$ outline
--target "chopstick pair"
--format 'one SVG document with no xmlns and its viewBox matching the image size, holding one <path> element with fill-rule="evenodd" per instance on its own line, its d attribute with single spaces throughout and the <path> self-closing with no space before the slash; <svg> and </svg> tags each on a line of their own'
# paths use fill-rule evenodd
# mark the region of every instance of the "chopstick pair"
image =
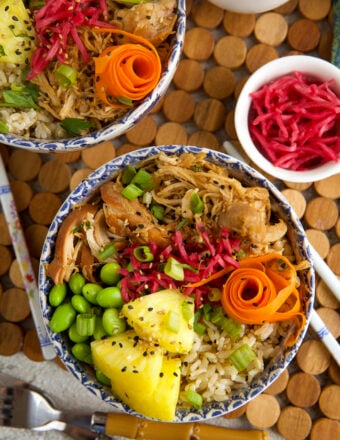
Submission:
<svg viewBox="0 0 340 440">
<path fill-rule="evenodd" d="M 56 354 L 52 343 L 47 332 L 43 319 L 39 301 L 39 293 L 34 272 L 32 266 L 24 235 L 9 182 L 1 154 L 0 155 L 0 198 L 4 215 L 6 219 L 14 250 L 19 266 L 26 292 L 28 296 L 31 313 L 35 326 L 41 347 L 43 356 L 47 360 L 51 360 L 55 358 Z"/>
<path fill-rule="evenodd" d="M 312 309 L 310 320 L 310 325 L 328 350 L 338 365 L 340 366 L 340 347 L 337 341 L 318 314 L 315 309 Z M 309 244 L 312 256 L 312 260 L 316 271 L 323 280 L 335 297 L 340 301 L 340 282 L 333 272 L 320 256 L 314 248 Z M 224 141 L 223 146 L 227 153 L 231 156 L 242 162 L 246 161 L 239 151 L 229 141 Z M 339 5 L 340 7 L 340 0 Z"/>
</svg>

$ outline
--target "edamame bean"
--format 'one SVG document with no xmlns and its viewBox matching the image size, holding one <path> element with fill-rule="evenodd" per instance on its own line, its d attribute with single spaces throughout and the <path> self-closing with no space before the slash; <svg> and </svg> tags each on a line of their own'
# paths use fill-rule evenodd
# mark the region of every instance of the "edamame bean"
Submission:
<svg viewBox="0 0 340 440">
<path fill-rule="evenodd" d="M 120 318 L 119 315 L 119 311 L 115 308 L 106 308 L 103 314 L 102 321 L 103 326 L 108 335 L 113 335 L 121 333 L 125 331 L 126 327 L 126 322 L 125 320 Z"/>
<path fill-rule="evenodd" d="M 88 339 L 88 336 L 81 336 L 77 330 L 77 326 L 75 321 L 68 330 L 68 335 L 70 340 L 75 343 L 84 342 Z"/>
<path fill-rule="evenodd" d="M 96 299 L 97 293 L 103 288 L 99 285 L 94 283 L 87 283 L 83 286 L 82 291 L 83 296 L 87 299 L 85 300 L 89 301 L 92 304 L 97 305 L 97 301 Z"/>
<path fill-rule="evenodd" d="M 97 380 L 104 385 L 109 386 L 111 386 L 111 380 L 99 370 L 97 368 L 95 372 Z"/>
<path fill-rule="evenodd" d="M 89 364 L 93 364 L 92 355 L 90 345 L 84 342 L 80 342 L 73 345 L 72 350 L 72 354 L 79 360 L 83 362 L 85 362 Z"/>
<path fill-rule="evenodd" d="M 56 307 L 60 305 L 64 300 L 66 296 L 67 292 L 67 285 L 64 283 L 56 285 L 53 285 L 49 293 L 49 304 L 54 307 Z"/>
<path fill-rule="evenodd" d="M 122 307 L 124 303 L 119 287 L 115 286 L 111 286 L 103 289 L 99 291 L 96 297 L 97 302 L 101 307 L 106 308 L 112 308 L 110 307 L 118 308 Z"/>
<path fill-rule="evenodd" d="M 91 308 L 92 306 L 89 301 L 88 301 L 81 295 L 73 295 L 71 299 L 71 303 L 75 310 L 80 313 L 89 313 L 91 312 Z"/>
<path fill-rule="evenodd" d="M 71 274 L 68 284 L 69 286 L 71 291 L 75 294 L 80 294 L 82 293 L 82 289 L 86 282 L 86 281 L 83 275 L 78 272 Z"/>
<path fill-rule="evenodd" d="M 96 340 L 99 340 L 103 338 L 108 335 L 104 328 L 102 321 L 102 317 L 100 316 L 96 316 L 95 326 L 93 334 L 93 338 Z"/>
<path fill-rule="evenodd" d="M 72 324 L 76 316 L 76 312 L 71 303 L 63 303 L 57 307 L 54 311 L 50 321 L 50 327 L 52 331 L 58 333 L 67 330 Z"/>
<path fill-rule="evenodd" d="M 116 262 L 111 262 L 103 265 L 100 271 L 100 278 L 103 282 L 104 283 L 110 286 L 113 286 L 117 284 L 121 277 L 121 276 L 118 272 L 121 268 L 121 266 Z"/>
</svg>

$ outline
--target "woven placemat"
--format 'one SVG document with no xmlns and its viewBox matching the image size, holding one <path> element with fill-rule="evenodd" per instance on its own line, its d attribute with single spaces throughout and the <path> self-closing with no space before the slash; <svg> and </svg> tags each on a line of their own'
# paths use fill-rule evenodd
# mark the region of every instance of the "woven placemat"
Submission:
<svg viewBox="0 0 340 440">
<path fill-rule="evenodd" d="M 128 151 L 152 145 L 175 144 L 195 145 L 223 151 L 223 141 L 228 140 L 239 148 L 233 120 L 235 103 L 242 86 L 250 74 L 265 63 L 275 58 L 298 53 L 311 54 L 328 60 L 332 57 L 333 37 L 333 12 L 331 0 L 291 0 L 275 10 L 258 15 L 248 14 L 242 15 L 222 10 L 203 0 L 187 1 L 188 21 L 182 59 L 168 92 L 156 108 L 125 135 L 115 140 L 77 152 L 58 154 L 42 154 L 0 146 L 24 229 L 33 264 L 37 271 L 41 250 L 49 225 L 63 200 L 74 187 L 94 169 L 111 159 Z M 226 417 L 239 419 L 254 427 L 274 430 L 287 440 L 311 439 L 324 440 L 340 438 L 340 370 L 322 344 L 310 330 L 293 363 L 272 386 L 246 406 Z M 274 181 L 293 207 L 306 228 L 309 240 L 335 273 L 340 277 L 340 221 L 339 216 L 340 174 L 315 183 L 295 184 L 288 182 Z M 26 294 L 4 217 L 0 211 L 0 356 L 10 356 L 22 350 L 29 359 L 38 362 L 43 361 L 36 335 L 32 325 Z M 339 304 L 322 280 L 318 280 L 316 292 L 316 309 L 336 338 L 340 336 Z"/>
</svg>

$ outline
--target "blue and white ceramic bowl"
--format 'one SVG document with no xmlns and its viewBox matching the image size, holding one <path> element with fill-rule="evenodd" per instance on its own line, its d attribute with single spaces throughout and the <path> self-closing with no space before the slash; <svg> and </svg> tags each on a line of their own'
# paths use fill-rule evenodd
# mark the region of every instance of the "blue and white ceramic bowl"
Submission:
<svg viewBox="0 0 340 440">
<path fill-rule="evenodd" d="M 95 378 L 93 371 L 88 368 L 75 359 L 71 353 L 66 339 L 62 335 L 51 332 L 49 326 L 52 310 L 48 302 L 48 293 L 52 285 L 51 280 L 47 277 L 45 268 L 52 259 L 58 231 L 64 219 L 72 210 L 75 205 L 86 202 L 93 193 L 105 182 L 110 180 L 119 171 L 127 165 L 133 165 L 151 156 L 163 152 L 170 155 L 179 155 L 185 152 L 196 154 L 205 150 L 207 160 L 222 166 L 228 170 L 229 175 L 236 178 L 246 186 L 258 186 L 266 188 L 270 192 L 272 204 L 280 216 L 287 222 L 290 235 L 297 261 L 306 260 L 312 261 L 308 242 L 302 226 L 294 211 L 276 187 L 262 175 L 247 165 L 223 153 L 192 146 L 169 145 L 145 148 L 123 155 L 105 164 L 95 171 L 74 190 L 63 203 L 50 227 L 44 244 L 40 263 L 39 280 L 40 299 L 45 323 L 58 355 L 71 373 L 86 387 L 94 394 L 117 409 L 130 414 L 141 416 L 113 397 L 110 390 L 101 385 Z M 315 279 L 314 271 L 312 265 L 301 281 L 305 286 L 305 297 L 304 310 L 307 320 L 295 344 L 289 348 L 281 346 L 279 353 L 267 367 L 262 375 L 252 382 L 250 386 L 239 392 L 230 396 L 228 400 L 207 405 L 200 410 L 181 409 L 177 411 L 175 422 L 183 422 L 205 420 L 230 412 L 245 404 L 263 391 L 285 370 L 294 357 L 305 336 L 309 322 L 314 299 Z"/>
<path fill-rule="evenodd" d="M 92 132 L 85 136 L 80 136 L 62 139 L 45 140 L 41 139 L 29 138 L 8 133 L 0 133 L 0 143 L 33 151 L 44 152 L 66 152 L 78 150 L 109 140 L 116 138 L 124 134 L 147 115 L 165 94 L 170 85 L 177 68 L 182 52 L 184 41 L 186 25 L 186 13 L 185 0 L 177 0 L 177 12 L 178 18 L 175 27 L 175 32 L 172 37 L 169 57 L 158 84 L 149 96 L 145 98 L 138 107 L 129 111 L 122 117 L 99 130 Z"/>
</svg>

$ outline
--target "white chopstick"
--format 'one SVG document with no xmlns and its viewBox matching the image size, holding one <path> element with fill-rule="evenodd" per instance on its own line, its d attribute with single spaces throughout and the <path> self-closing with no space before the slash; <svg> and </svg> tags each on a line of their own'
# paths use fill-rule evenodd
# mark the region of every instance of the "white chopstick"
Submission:
<svg viewBox="0 0 340 440">
<path fill-rule="evenodd" d="M 310 324 L 311 326 L 337 363 L 340 367 L 340 347 L 337 341 L 315 310 L 313 308 L 310 318 Z M 338 300 L 340 301 L 340 282 L 335 275 L 313 247 L 310 244 L 310 248 L 312 256 L 312 260 L 316 271 Z M 244 157 L 242 155 L 230 142 L 226 141 L 223 146 L 228 154 L 240 161 L 244 161 Z"/>
<path fill-rule="evenodd" d="M 0 198 L 4 214 L 6 219 L 14 250 L 20 269 L 24 285 L 28 296 L 32 318 L 34 322 L 41 347 L 43 356 L 47 360 L 52 360 L 57 356 L 48 334 L 44 323 L 39 300 L 39 293 L 34 272 L 32 266 L 23 231 L 15 204 L 2 158 L 0 153 Z"/>
</svg>

